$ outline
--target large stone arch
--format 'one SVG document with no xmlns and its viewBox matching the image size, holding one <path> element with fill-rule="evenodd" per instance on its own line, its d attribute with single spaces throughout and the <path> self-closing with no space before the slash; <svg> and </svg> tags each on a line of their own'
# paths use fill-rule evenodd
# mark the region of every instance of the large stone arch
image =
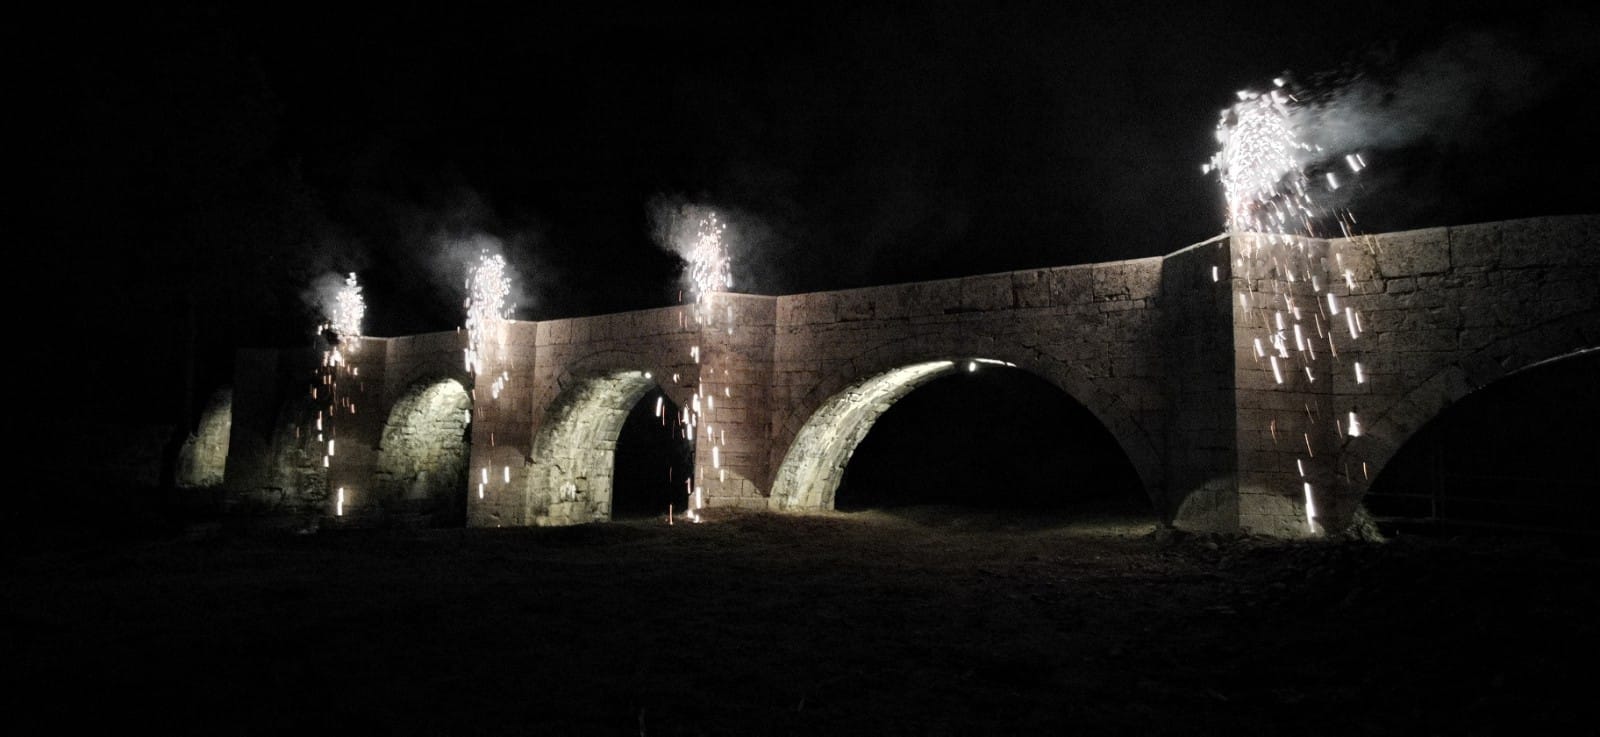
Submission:
<svg viewBox="0 0 1600 737">
<path fill-rule="evenodd" d="M 555 382 L 556 393 L 546 407 L 536 429 L 524 492 L 525 520 L 534 525 L 567 525 L 610 519 L 616 442 L 629 412 L 648 391 L 659 386 L 674 402 L 681 402 L 682 388 L 659 380 L 662 375 L 654 358 L 638 353 L 611 350 L 599 352 L 568 364 Z"/>
<path fill-rule="evenodd" d="M 222 387 L 212 394 L 201 416 L 195 432 L 188 436 L 180 451 L 177 485 L 185 488 L 218 487 L 224 482 L 232 423 L 233 394 L 231 387 Z"/>
<path fill-rule="evenodd" d="M 851 454 L 884 411 L 911 391 L 941 376 L 991 363 L 1020 369 L 1046 380 L 1086 407 L 1111 434 L 1136 469 L 1147 495 L 1160 506 L 1155 494 L 1161 483 L 1159 456 L 1149 436 L 1120 397 L 1095 386 L 1094 382 L 1075 368 L 1032 349 L 990 336 L 978 336 L 971 346 L 950 340 L 943 346 L 915 336 L 896 341 L 868 351 L 825 377 L 779 420 L 779 436 L 773 450 L 781 452 L 773 476 L 770 505 L 776 509 L 831 509 L 833 496 Z"/>
<path fill-rule="evenodd" d="M 1423 426 L 1460 400 L 1504 378 L 1546 363 L 1600 351 L 1600 324 L 1594 313 L 1576 313 L 1503 338 L 1445 365 L 1379 412 L 1371 412 L 1360 437 L 1346 437 L 1338 466 L 1349 471 L 1352 492 L 1342 496 L 1334 509 L 1328 510 L 1330 529 L 1341 529 L 1353 520 L 1371 480 L 1377 478 L 1392 458 Z"/>
<path fill-rule="evenodd" d="M 472 403 L 468 390 L 458 379 L 446 375 L 416 380 L 393 404 L 382 432 L 374 475 L 376 503 L 391 514 L 431 524 L 459 524 L 464 522 L 468 480 L 469 446 L 466 435 Z"/>
</svg>

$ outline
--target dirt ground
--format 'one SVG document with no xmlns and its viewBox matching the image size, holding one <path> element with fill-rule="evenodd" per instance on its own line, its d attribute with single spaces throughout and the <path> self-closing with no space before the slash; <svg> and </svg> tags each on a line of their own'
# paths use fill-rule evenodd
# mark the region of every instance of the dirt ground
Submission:
<svg viewBox="0 0 1600 737">
<path fill-rule="evenodd" d="M 808 516 L 742 515 L 697 526 L 645 520 L 557 529 L 340 531 L 291 536 L 202 527 L 184 538 L 8 554 L 3 571 L 3 659 L 11 734 L 70 733 L 77 727 L 193 734 L 278 734 L 296 731 L 397 734 L 517 733 L 526 735 L 1121 734 L 1419 735 L 1592 733 L 1590 671 L 1595 659 L 1597 560 L 1588 548 L 1543 538 L 1400 536 L 1383 543 L 1282 543 L 1258 539 L 1158 534 L 1150 521 L 1124 516 L 1033 517 L 926 508 Z"/>
</svg>

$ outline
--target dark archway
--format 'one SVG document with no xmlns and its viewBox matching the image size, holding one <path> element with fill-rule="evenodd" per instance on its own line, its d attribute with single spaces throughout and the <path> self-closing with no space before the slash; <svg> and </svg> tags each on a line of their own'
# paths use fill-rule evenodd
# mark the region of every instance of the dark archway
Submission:
<svg viewBox="0 0 1600 737">
<path fill-rule="evenodd" d="M 836 508 L 846 510 L 928 504 L 951 505 L 991 510 L 1052 511 L 1095 509 L 1152 514 L 1150 503 L 1135 469 L 1113 437 L 1087 409 L 1049 382 L 1023 370 L 1000 365 L 968 363 L 959 371 L 943 375 L 915 389 L 882 414 L 851 456 L 835 499 Z"/>
<path fill-rule="evenodd" d="M 1403 528 L 1416 523 L 1482 527 L 1598 532 L 1595 516 L 1600 510 L 1600 434 L 1600 351 L 1591 351 L 1547 362 L 1505 377 L 1457 401 L 1430 420 L 1403 445 L 1375 479 L 1363 501 L 1369 512 L 1387 526 Z"/>
<path fill-rule="evenodd" d="M 693 475 L 693 445 L 679 420 L 679 406 L 670 400 L 660 388 L 653 388 L 638 400 L 623 423 L 617 439 L 612 497 L 612 519 L 664 516 L 672 509 L 681 512 L 686 508 L 689 492 L 684 482 Z"/>
</svg>

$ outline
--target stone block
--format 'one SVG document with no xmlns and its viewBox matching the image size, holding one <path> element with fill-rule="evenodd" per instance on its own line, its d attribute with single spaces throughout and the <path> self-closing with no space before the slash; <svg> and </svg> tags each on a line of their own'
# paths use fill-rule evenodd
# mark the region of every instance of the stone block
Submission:
<svg viewBox="0 0 1600 737">
<path fill-rule="evenodd" d="M 1048 272 L 1049 286 L 1052 304 L 1060 306 L 1085 304 L 1094 302 L 1094 276 L 1092 268 L 1087 266 L 1079 266 L 1053 269 Z"/>
<path fill-rule="evenodd" d="M 1051 305 L 1048 270 L 1034 270 L 1012 272 L 1013 303 L 1020 308 L 1043 308 Z"/>
<path fill-rule="evenodd" d="M 1431 228 L 1397 233 L 1384 234 L 1375 240 L 1374 257 L 1378 274 L 1387 278 L 1443 273 L 1450 269 L 1450 250 L 1448 228 Z"/>
</svg>

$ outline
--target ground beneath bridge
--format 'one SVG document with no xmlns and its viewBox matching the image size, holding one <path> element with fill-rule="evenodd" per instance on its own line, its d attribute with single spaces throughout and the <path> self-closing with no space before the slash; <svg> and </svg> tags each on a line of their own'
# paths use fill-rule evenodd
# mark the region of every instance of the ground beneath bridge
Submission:
<svg viewBox="0 0 1600 737">
<path fill-rule="evenodd" d="M 556 529 L 325 532 L 298 536 L 224 534 L 10 555 L 3 570 L 4 691 L 16 699 L 7 720 L 30 733 L 88 725 L 169 733 L 254 734 L 298 731 L 407 734 L 510 733 L 539 735 L 968 734 L 1413 734 L 1573 733 L 1589 730 L 1589 689 L 1581 683 L 1595 656 L 1597 561 L 1582 550 L 1538 538 L 1447 539 L 1403 536 L 1386 544 L 1287 544 L 1256 540 L 1157 536 L 1146 521 L 1104 514 L 1076 521 L 924 508 L 906 511 L 802 516 L 753 515 L 696 526 L 650 520 Z"/>
</svg>

